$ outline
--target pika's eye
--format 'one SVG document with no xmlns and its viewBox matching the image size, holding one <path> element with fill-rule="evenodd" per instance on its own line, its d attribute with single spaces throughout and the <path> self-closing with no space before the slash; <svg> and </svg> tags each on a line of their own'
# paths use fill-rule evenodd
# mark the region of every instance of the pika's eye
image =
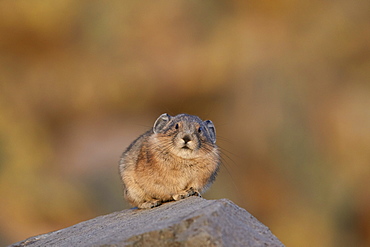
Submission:
<svg viewBox="0 0 370 247">
<path fill-rule="evenodd" d="M 199 127 L 198 129 L 198 133 L 201 133 L 202 131 L 202 127 Z"/>
<path fill-rule="evenodd" d="M 175 129 L 178 129 L 179 127 L 179 125 L 177 123 L 175 126 Z"/>
</svg>

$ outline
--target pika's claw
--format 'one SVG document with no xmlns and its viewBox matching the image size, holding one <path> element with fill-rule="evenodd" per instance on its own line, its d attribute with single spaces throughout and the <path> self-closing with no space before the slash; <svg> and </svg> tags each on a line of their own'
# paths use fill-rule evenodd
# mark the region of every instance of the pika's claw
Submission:
<svg viewBox="0 0 370 247">
<path fill-rule="evenodd" d="M 196 190 L 192 187 L 190 187 L 187 191 L 189 196 L 196 196 L 201 197 L 201 193 L 200 195 L 199 191 Z"/>
</svg>

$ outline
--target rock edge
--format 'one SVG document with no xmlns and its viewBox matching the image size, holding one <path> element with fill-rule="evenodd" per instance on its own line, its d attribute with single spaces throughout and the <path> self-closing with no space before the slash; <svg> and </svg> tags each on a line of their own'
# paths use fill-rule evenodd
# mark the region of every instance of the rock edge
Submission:
<svg viewBox="0 0 370 247">
<path fill-rule="evenodd" d="M 13 247 L 25 246 L 29 247 L 40 246 L 101 246 L 280 246 L 285 246 L 272 234 L 269 229 L 248 212 L 226 199 L 214 200 L 207 200 L 194 196 L 183 200 L 167 203 L 152 209 L 129 209 L 94 218 L 60 230 L 36 236 L 27 239 L 11 245 Z"/>
</svg>

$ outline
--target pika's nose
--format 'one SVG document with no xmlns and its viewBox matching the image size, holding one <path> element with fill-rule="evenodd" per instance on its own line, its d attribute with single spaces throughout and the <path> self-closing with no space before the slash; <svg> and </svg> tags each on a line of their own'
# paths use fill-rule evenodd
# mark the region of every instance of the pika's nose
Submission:
<svg viewBox="0 0 370 247">
<path fill-rule="evenodd" d="M 185 144 L 187 144 L 190 140 L 191 142 L 191 138 L 187 135 L 186 135 L 182 138 Z"/>
</svg>

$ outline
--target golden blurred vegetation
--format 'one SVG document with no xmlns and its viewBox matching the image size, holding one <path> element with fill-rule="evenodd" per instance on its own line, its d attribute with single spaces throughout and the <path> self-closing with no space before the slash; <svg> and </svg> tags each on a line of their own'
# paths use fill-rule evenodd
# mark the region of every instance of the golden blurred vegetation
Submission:
<svg viewBox="0 0 370 247">
<path fill-rule="evenodd" d="M 174 115 L 184 112 L 213 120 L 217 129 L 219 145 L 223 152 L 223 166 L 217 181 L 204 197 L 211 199 L 228 198 L 249 211 L 270 228 L 286 246 L 370 246 L 370 20 L 368 0 L 343 1 L 253 0 L 209 1 L 182 0 L 176 1 L 77 1 L 5 0 L 0 3 L 0 245 L 9 244 L 27 237 L 69 226 L 83 220 L 129 207 L 123 200 L 117 165 L 119 156 L 132 140 L 152 126 L 158 115 L 165 112 Z"/>
</svg>

